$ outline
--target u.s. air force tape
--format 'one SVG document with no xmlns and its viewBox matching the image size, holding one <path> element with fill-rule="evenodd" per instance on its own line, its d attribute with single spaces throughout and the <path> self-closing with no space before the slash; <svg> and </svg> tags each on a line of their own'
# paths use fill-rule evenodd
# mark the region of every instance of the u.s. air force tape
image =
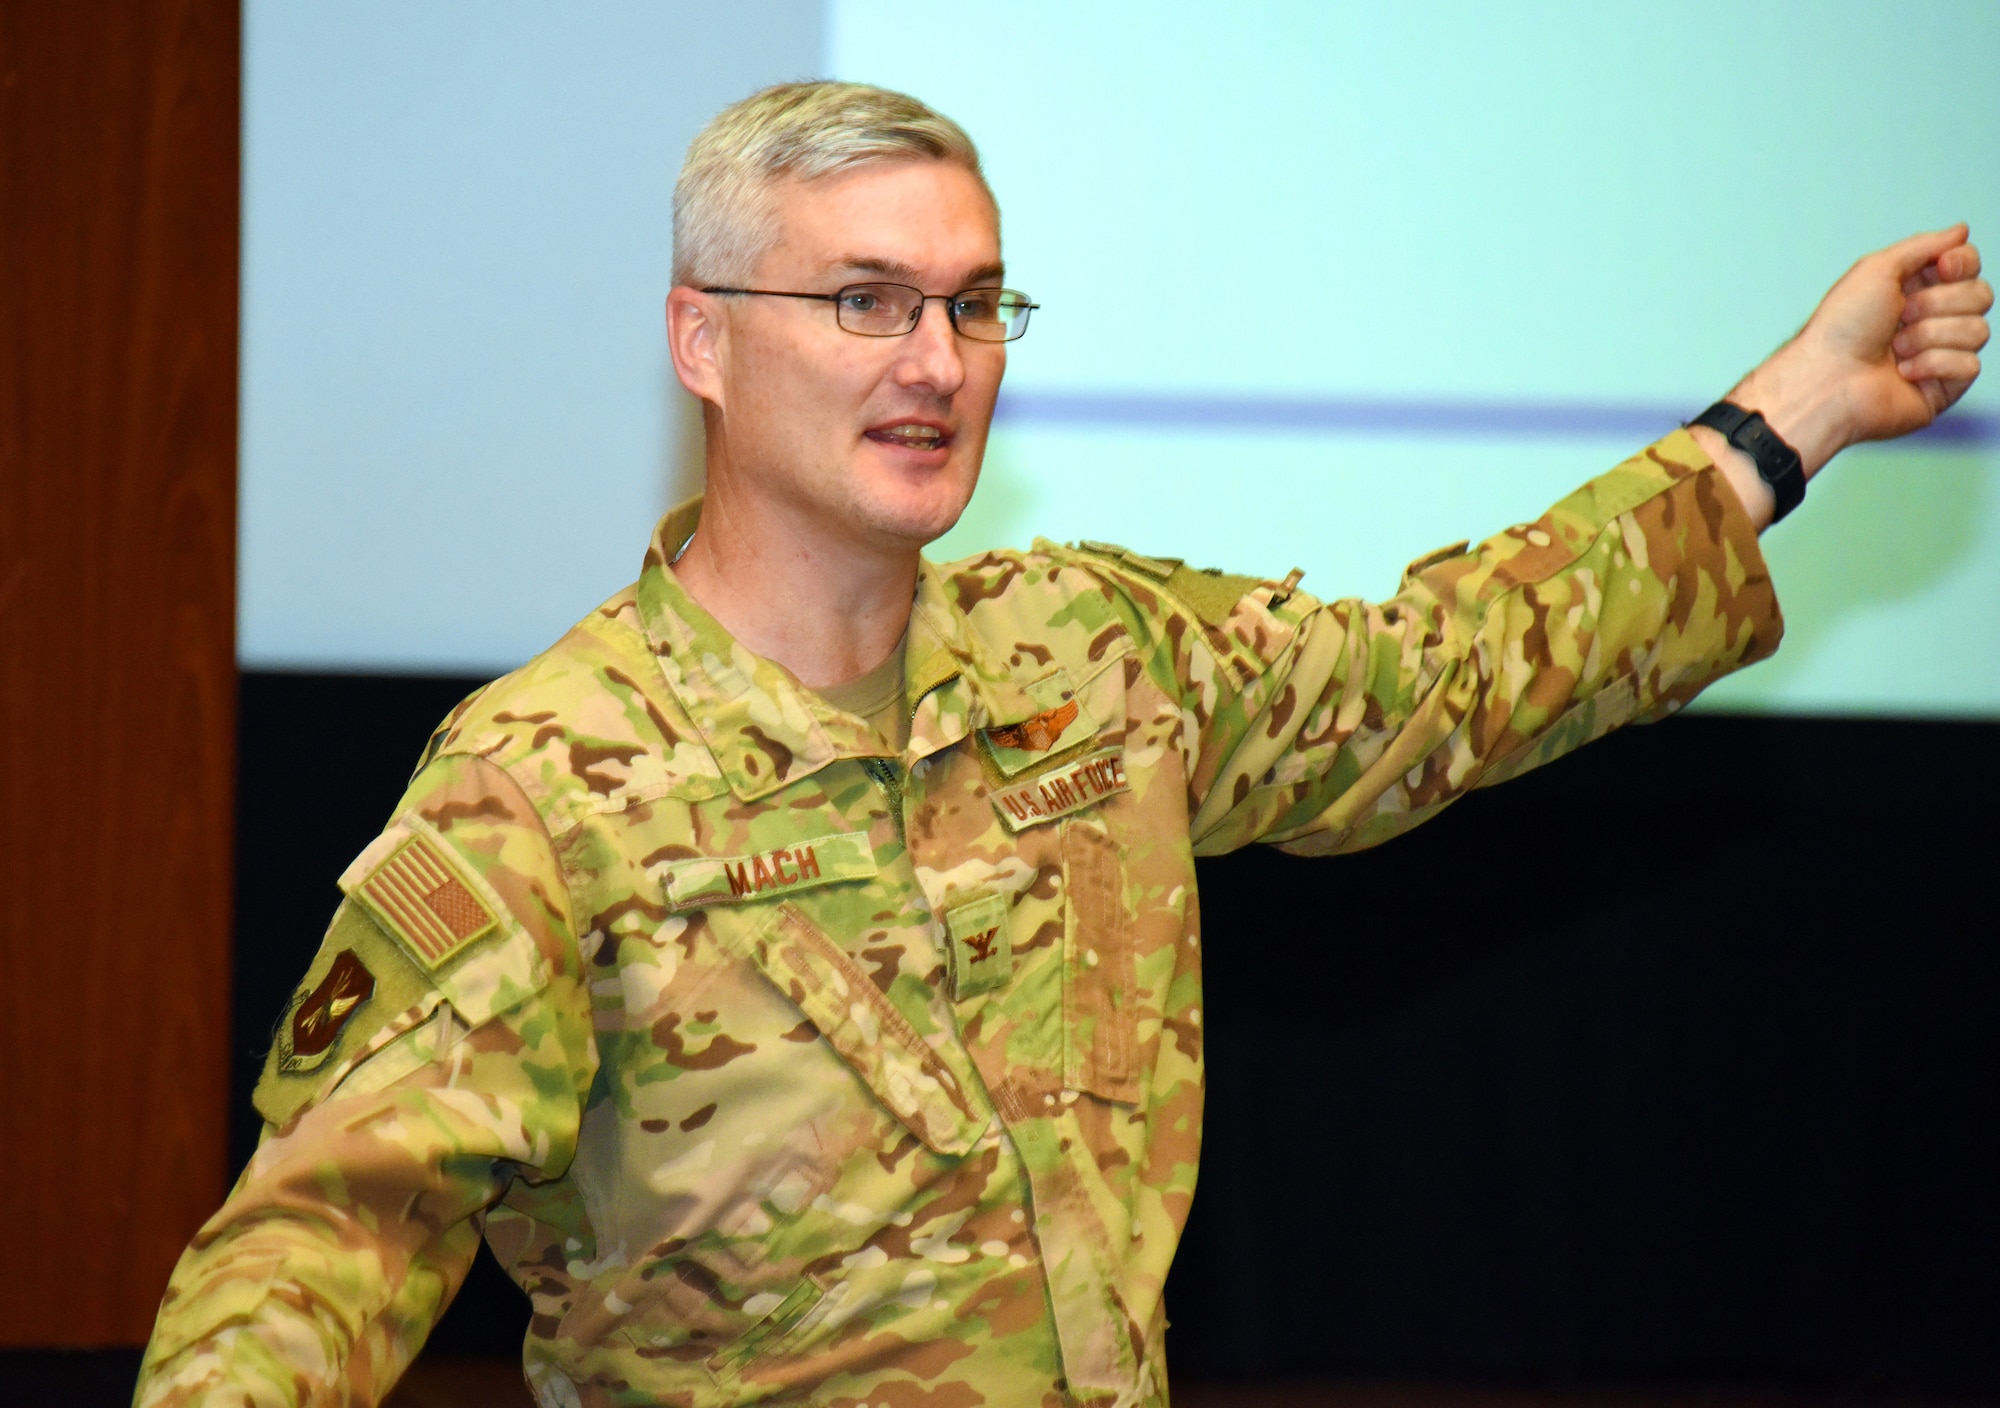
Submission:
<svg viewBox="0 0 2000 1408">
<path fill-rule="evenodd" d="M 994 806 L 1005 826 L 1016 832 L 1066 816 L 1129 788 L 1121 746 L 1100 749 L 994 792 Z"/>
<path fill-rule="evenodd" d="M 677 909 L 702 905 L 764 899 L 822 885 L 874 877 L 878 871 L 866 833 L 857 831 L 822 835 L 754 854 L 726 857 L 698 857 L 673 861 L 663 869 L 662 882 L 669 905 Z"/>
</svg>

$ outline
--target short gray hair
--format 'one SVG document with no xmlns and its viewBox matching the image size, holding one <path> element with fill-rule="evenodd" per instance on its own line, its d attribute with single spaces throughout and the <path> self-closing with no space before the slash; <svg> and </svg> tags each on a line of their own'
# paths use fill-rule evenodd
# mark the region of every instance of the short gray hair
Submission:
<svg viewBox="0 0 2000 1408">
<path fill-rule="evenodd" d="M 958 163 L 985 183 L 975 145 L 959 125 L 911 96 L 867 85 L 817 80 L 769 87 L 721 111 L 691 142 L 676 184 L 673 207 L 673 279 L 677 285 L 747 282 L 758 260 L 778 236 L 770 189 L 779 179 L 817 179 L 869 163 L 929 159 Z"/>
</svg>

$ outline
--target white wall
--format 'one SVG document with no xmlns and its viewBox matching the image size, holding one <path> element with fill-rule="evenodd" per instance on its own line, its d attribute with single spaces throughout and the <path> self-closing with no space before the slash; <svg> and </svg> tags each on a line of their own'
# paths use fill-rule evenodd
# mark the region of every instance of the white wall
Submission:
<svg viewBox="0 0 2000 1408">
<path fill-rule="evenodd" d="M 517 0 L 308 3 L 250 0 L 246 9 L 240 658 L 246 667 L 496 672 L 524 660 L 637 573 L 647 536 L 676 476 L 677 400 L 661 332 L 670 258 L 670 191 L 687 141 L 716 110 L 766 83 L 815 75 L 822 65 L 824 16 L 818 0 L 553 5 Z"/>
</svg>

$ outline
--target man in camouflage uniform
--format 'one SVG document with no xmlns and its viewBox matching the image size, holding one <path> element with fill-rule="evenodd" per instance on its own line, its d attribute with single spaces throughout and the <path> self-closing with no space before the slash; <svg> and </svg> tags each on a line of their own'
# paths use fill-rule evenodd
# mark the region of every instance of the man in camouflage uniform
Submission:
<svg viewBox="0 0 2000 1408">
<path fill-rule="evenodd" d="M 1193 858 L 1260 840 L 1306 854 L 1361 849 L 1632 718 L 1660 714 L 1777 646 L 1781 622 L 1756 539 L 1773 501 L 1747 460 L 1710 431 L 1672 433 L 1523 526 L 1417 562 L 1388 603 L 1319 602 L 1284 581 L 1227 577 L 1097 544 L 993 553 L 946 567 L 918 557 L 969 497 L 1020 300 L 1001 299 L 997 217 L 964 134 L 914 101 L 875 90 L 812 84 L 767 92 L 722 115 L 691 149 L 678 191 L 670 336 L 679 375 L 706 402 L 709 494 L 660 523 L 639 578 L 534 661 L 467 700 L 437 732 L 387 831 L 340 878 L 346 898 L 279 1029 L 255 1102 L 269 1124 L 251 1166 L 174 1273 L 138 1388 L 141 1404 L 375 1403 L 410 1361 L 485 1237 L 533 1302 L 525 1370 L 542 1404 L 1164 1404 L 1162 1285 L 1194 1191 L 1201 1129 L 1203 1021 Z M 1973 377 L 1990 299 L 1962 230 L 1913 239 L 1858 264 L 1796 339 L 1736 390 L 1817 467 L 1845 442 L 1923 425 Z"/>
</svg>

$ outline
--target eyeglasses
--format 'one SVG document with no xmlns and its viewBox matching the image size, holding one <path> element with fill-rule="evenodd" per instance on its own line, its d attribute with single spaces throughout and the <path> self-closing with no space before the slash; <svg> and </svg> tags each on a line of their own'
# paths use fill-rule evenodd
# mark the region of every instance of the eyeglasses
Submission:
<svg viewBox="0 0 2000 1408">
<path fill-rule="evenodd" d="M 1026 333 L 1031 312 L 1038 307 L 1024 292 L 1002 288 L 974 288 L 947 295 L 926 295 L 916 288 L 892 283 L 866 283 L 846 286 L 831 294 L 710 286 L 700 290 L 711 294 L 772 296 L 833 302 L 838 326 L 851 333 L 873 337 L 904 336 L 915 329 L 926 301 L 943 300 L 951 325 L 958 333 L 978 341 L 1001 342 L 1016 340 Z"/>
</svg>

